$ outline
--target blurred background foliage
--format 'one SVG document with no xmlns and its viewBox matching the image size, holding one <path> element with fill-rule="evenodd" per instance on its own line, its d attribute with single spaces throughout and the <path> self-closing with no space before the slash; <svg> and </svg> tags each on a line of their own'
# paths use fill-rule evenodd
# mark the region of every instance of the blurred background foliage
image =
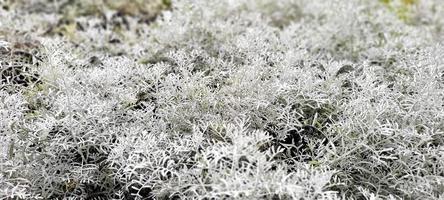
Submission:
<svg viewBox="0 0 444 200">
<path fill-rule="evenodd" d="M 116 16 L 120 18 L 124 23 L 128 23 L 126 18 L 136 18 L 139 23 L 149 23 L 155 20 L 158 15 L 164 10 L 171 8 L 171 0 L 97 0 L 92 1 L 88 0 L 7 0 L 0 3 L 1 7 L 5 10 L 11 11 L 15 11 L 19 13 L 56 15 L 58 20 L 55 26 L 54 25 L 50 26 L 48 32 L 50 35 L 55 34 L 65 36 L 70 40 L 76 40 L 76 31 L 85 29 L 78 21 L 79 18 L 98 18 L 106 24 L 110 17 Z M 113 27 L 113 31 L 117 32 L 121 31 L 119 28 Z"/>
<path fill-rule="evenodd" d="M 397 16 L 403 21 L 407 23 L 412 23 L 413 17 L 413 11 L 414 7 L 418 5 L 420 0 L 378 0 L 381 2 L 392 12 L 396 13 Z"/>
<path fill-rule="evenodd" d="M 76 16 L 89 15 L 101 15 L 106 9 L 116 10 L 124 14 L 131 15 L 153 15 L 158 14 L 161 10 L 166 9 L 171 7 L 171 0 L 97 0 L 93 1 L 87 0 L 7 0 L 2 3 L 3 8 L 8 9 L 25 9 L 27 8 L 35 12 L 53 12 L 75 14 Z"/>
</svg>

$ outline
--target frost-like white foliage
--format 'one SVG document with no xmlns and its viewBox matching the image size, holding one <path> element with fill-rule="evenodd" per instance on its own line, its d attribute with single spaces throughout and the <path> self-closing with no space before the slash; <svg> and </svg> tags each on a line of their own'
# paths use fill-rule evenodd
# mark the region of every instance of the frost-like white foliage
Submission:
<svg viewBox="0 0 444 200">
<path fill-rule="evenodd" d="M 269 141 L 270 137 L 263 132 L 255 131 L 248 131 L 245 122 L 239 121 L 235 125 L 229 124 L 223 127 L 226 131 L 226 136 L 222 142 L 214 141 L 214 144 L 201 150 L 196 156 L 198 160 L 195 167 L 182 169 L 169 180 L 167 185 L 162 186 L 159 196 L 167 194 L 174 194 L 178 196 L 197 198 L 229 198 L 236 199 L 287 198 L 291 199 L 304 198 L 335 199 L 334 192 L 324 191 L 324 186 L 328 184 L 329 180 L 334 172 L 323 169 L 315 169 L 303 164 L 298 165 L 294 171 L 289 173 L 287 167 L 276 162 L 273 158 L 278 152 L 271 150 L 264 152 L 259 151 L 257 147 L 263 145 Z M 199 131 L 194 132 L 193 141 L 204 142 L 197 139 L 203 137 L 204 133 Z"/>
<path fill-rule="evenodd" d="M 177 0 L 154 21 L 102 8 L 103 13 L 66 19 L 55 11 L 66 1 L 53 1 L 42 11 L 28 11 L 24 8 L 0 12 L 0 63 L 2 80 L 0 87 L 0 198 L 35 199 L 271 199 L 441 199 L 444 194 L 444 50 L 443 44 L 444 6 L 441 0 L 254 0 Z M 16 72 L 7 67 L 17 63 L 14 49 L 28 52 L 27 40 L 38 41 L 38 65 L 18 65 Z M 12 79 L 13 75 L 26 77 L 18 80 Z M 37 79 L 25 79 L 32 73 Z"/>
</svg>

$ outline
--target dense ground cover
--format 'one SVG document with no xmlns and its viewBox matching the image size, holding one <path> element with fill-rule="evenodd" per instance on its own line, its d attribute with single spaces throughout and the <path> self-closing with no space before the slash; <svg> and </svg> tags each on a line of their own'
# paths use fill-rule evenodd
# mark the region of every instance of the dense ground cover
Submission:
<svg viewBox="0 0 444 200">
<path fill-rule="evenodd" d="M 416 199 L 444 199 L 444 3 L 440 0 L 222 0 L 218 1 L 198 0 L 103 0 L 99 1 L 41 0 L 20 1 L 0 0 L 0 199 Z"/>
</svg>

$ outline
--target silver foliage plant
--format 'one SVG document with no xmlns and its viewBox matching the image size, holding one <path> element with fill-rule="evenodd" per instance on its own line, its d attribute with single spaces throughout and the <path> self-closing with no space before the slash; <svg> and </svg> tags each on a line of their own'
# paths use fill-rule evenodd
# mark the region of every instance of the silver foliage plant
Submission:
<svg viewBox="0 0 444 200">
<path fill-rule="evenodd" d="M 138 35 L 134 31 L 125 35 L 132 43 L 119 45 L 127 54 L 122 56 L 111 56 L 104 41 L 112 32 L 96 28 L 101 19 L 96 16 L 80 17 L 77 22 L 84 25 L 85 31 L 76 33 L 83 43 L 75 44 L 60 36 L 37 36 L 42 44 L 42 62 L 34 69 L 39 80 L 26 85 L 2 80 L 0 97 L 0 198 L 11 199 L 438 199 L 444 198 L 444 50 L 443 44 L 444 4 L 439 0 L 406 1 L 340 0 L 224 0 L 218 1 L 196 0 L 178 0 L 171 3 L 172 7 L 150 25 L 137 27 Z M 54 20 L 53 14 L 38 15 L 34 13 L 22 14 L 5 10 L 1 15 L 0 28 L 11 27 L 23 21 L 22 31 L 30 31 Z M 11 49 L 9 42 L 0 37 L 0 49 Z M 2 78 L 6 71 L 7 61 L 2 59 Z"/>
</svg>

